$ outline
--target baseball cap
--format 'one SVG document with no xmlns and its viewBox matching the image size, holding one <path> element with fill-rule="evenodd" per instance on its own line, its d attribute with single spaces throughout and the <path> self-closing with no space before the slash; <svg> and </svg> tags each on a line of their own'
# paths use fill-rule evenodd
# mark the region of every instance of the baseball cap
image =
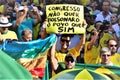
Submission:
<svg viewBox="0 0 120 80">
<path fill-rule="evenodd" d="M 76 60 L 76 59 L 73 54 L 70 53 L 65 56 L 65 61 L 70 62 L 68 61 L 75 62 Z"/>
</svg>

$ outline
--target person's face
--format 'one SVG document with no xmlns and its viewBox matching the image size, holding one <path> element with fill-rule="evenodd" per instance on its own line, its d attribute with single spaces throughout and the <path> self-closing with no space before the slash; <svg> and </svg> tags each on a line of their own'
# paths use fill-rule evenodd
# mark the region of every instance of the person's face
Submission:
<svg viewBox="0 0 120 80">
<path fill-rule="evenodd" d="M 45 28 L 41 28 L 40 32 L 39 33 L 41 39 L 43 39 L 47 37 L 47 33 Z"/>
<path fill-rule="evenodd" d="M 69 47 L 70 43 L 70 37 L 62 37 L 60 41 L 61 45 L 61 48 L 66 49 Z"/>
<path fill-rule="evenodd" d="M 22 10 L 18 12 L 18 17 L 19 17 L 23 16 L 24 12 L 24 10 Z"/>
<path fill-rule="evenodd" d="M 23 41 L 26 42 L 33 40 L 32 39 L 32 34 L 24 34 L 26 35 L 22 36 Z"/>
<path fill-rule="evenodd" d="M 105 53 L 101 53 L 101 63 L 106 65 L 110 63 L 110 59 L 111 53 L 109 52 L 103 52 Z"/>
<path fill-rule="evenodd" d="M 67 69 L 71 69 L 74 68 L 75 64 L 75 61 L 68 60 L 70 61 L 65 61 L 65 64 Z"/>
<path fill-rule="evenodd" d="M 116 41 L 112 40 L 110 40 L 108 44 L 108 48 L 110 49 L 112 54 L 116 53 L 117 49 L 117 45 Z"/>
<path fill-rule="evenodd" d="M 109 2 L 103 2 L 102 10 L 106 12 L 109 11 L 109 6 L 110 8 Z"/>
<path fill-rule="evenodd" d="M 98 32 L 99 30 L 101 25 L 103 25 L 103 23 L 101 22 L 97 22 L 99 23 L 96 23 L 95 29 L 96 28 Z"/>
<path fill-rule="evenodd" d="M 8 27 L 1 27 L 0 30 L 1 33 L 3 34 L 7 32 L 8 31 Z"/>
<path fill-rule="evenodd" d="M 97 34 L 95 33 L 99 34 L 97 30 L 95 29 L 93 29 L 90 35 L 90 40 L 93 38 L 95 38 L 93 37 Z M 97 37 L 97 41 L 98 39 L 100 37 Z"/>
<path fill-rule="evenodd" d="M 90 14 L 89 13 L 85 13 L 84 16 L 85 19 L 88 24 L 90 20 Z"/>
<path fill-rule="evenodd" d="M 116 23 L 117 21 L 117 17 L 115 15 L 111 15 L 110 20 L 112 24 Z"/>
<path fill-rule="evenodd" d="M 95 1 L 91 3 L 90 7 L 94 8 L 98 5 L 97 4 Z"/>
</svg>

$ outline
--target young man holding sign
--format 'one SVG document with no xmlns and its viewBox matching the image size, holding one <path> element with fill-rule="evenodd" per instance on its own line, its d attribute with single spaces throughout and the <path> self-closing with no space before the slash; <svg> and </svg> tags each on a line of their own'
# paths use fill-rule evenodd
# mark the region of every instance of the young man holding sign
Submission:
<svg viewBox="0 0 120 80">
<path fill-rule="evenodd" d="M 81 39 L 79 43 L 74 47 L 70 49 L 67 48 L 70 46 L 71 42 L 71 35 L 69 34 L 62 34 L 61 39 L 60 37 L 60 41 L 61 49 L 59 50 L 55 50 L 55 56 L 59 63 L 60 62 L 64 62 L 64 61 L 66 54 L 70 53 L 74 53 L 72 54 L 76 57 L 80 55 L 80 51 L 81 51 L 85 42 L 85 34 L 83 34 L 81 35 Z"/>
<path fill-rule="evenodd" d="M 86 26 L 82 24 L 84 21 L 83 6 L 70 4 L 55 4 L 57 5 L 53 4 L 55 5 L 50 5 L 46 6 L 47 25 L 46 29 L 47 33 L 53 33 L 62 34 L 60 40 L 60 47 L 62 47 L 58 50 L 57 50 L 54 48 L 51 49 L 51 53 L 53 54 L 54 53 L 55 55 L 55 59 L 56 57 L 57 62 L 64 62 L 65 60 L 65 56 L 70 53 L 72 53 L 73 56 L 75 56 L 75 58 L 80 55 L 80 52 L 82 48 L 85 43 L 85 28 Z M 80 38 L 80 40 L 76 46 L 70 49 L 67 48 L 70 46 L 71 42 L 71 35 L 69 34 L 82 34 Z"/>
<path fill-rule="evenodd" d="M 84 20 L 83 10 L 83 6 L 70 4 L 61 4 L 57 5 L 53 4 L 55 5 L 50 5 L 46 6 L 47 24 L 47 25 L 46 29 L 47 33 L 55 33 L 60 34 L 58 33 L 62 34 L 61 38 L 60 39 L 60 43 L 61 47 L 60 50 L 56 51 L 58 50 L 55 51 L 55 56 L 59 63 L 60 62 L 64 62 L 64 61 L 66 54 L 71 53 L 76 57 L 80 55 L 80 52 L 82 48 L 85 43 L 85 29 L 87 25 L 85 21 Z M 70 46 L 71 42 L 71 35 L 69 34 L 84 34 L 82 35 L 81 35 L 81 39 L 76 46 L 70 49 L 67 48 Z"/>
<path fill-rule="evenodd" d="M 63 34 L 60 39 L 60 42 L 61 48 L 62 49 L 58 50 L 55 49 L 56 45 L 55 43 L 55 47 L 54 45 L 51 50 L 51 54 L 54 54 L 54 56 L 57 61 L 57 63 L 53 61 L 52 60 L 52 64 L 57 64 L 60 62 L 65 62 L 65 56 L 69 54 L 72 54 L 75 58 L 80 55 L 80 51 L 81 51 L 85 42 L 85 37 L 86 39 L 85 34 L 83 34 L 81 35 L 81 39 L 79 43 L 74 47 L 70 49 L 67 48 L 70 46 L 71 42 L 71 35 L 69 34 Z M 52 71 L 52 76 L 55 75 L 56 72 Z M 55 70 L 57 69 L 54 69 L 54 66 L 52 65 L 53 70 Z"/>
</svg>

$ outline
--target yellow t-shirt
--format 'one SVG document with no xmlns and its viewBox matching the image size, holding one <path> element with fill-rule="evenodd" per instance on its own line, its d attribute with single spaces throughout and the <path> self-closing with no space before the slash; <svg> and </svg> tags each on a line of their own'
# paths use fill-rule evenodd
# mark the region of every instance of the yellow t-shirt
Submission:
<svg viewBox="0 0 120 80">
<path fill-rule="evenodd" d="M 100 59 L 100 48 L 102 47 L 98 46 L 99 47 L 93 46 L 90 51 L 89 49 L 88 51 L 87 47 L 89 43 L 90 42 L 86 42 L 85 45 L 84 59 L 85 63 L 88 64 L 95 64 L 99 63 Z"/>
<path fill-rule="evenodd" d="M 91 1 L 89 0 L 79 0 L 82 5 L 85 5 L 89 3 Z"/>
<path fill-rule="evenodd" d="M 8 30 L 5 34 L 1 34 L 1 35 L 3 39 L 4 42 L 6 39 L 14 39 L 18 40 L 16 33 L 13 31 Z"/>
<path fill-rule="evenodd" d="M 34 38 L 35 41 L 39 35 L 38 33 L 39 33 L 40 28 L 40 24 L 37 24 L 37 25 L 33 27 L 33 30 L 34 34 L 33 32 Z"/>
<path fill-rule="evenodd" d="M 4 11 L 4 5 L 0 5 L 0 12 L 3 13 Z"/>
<path fill-rule="evenodd" d="M 59 63 L 60 62 L 64 62 L 64 61 L 66 54 L 71 53 L 76 57 L 80 55 L 80 52 L 77 52 L 75 48 L 70 48 L 72 49 L 69 49 L 67 53 L 61 53 L 60 51 L 56 51 L 55 56 Z"/>
<path fill-rule="evenodd" d="M 107 45 L 108 40 L 112 39 L 114 37 L 112 35 L 108 33 L 104 33 L 102 38 L 100 39 L 100 43 L 101 47 L 106 47 Z"/>
<path fill-rule="evenodd" d="M 38 4 L 39 3 L 38 0 L 33 0 L 34 3 Z"/>
<path fill-rule="evenodd" d="M 114 64 L 120 66 L 120 54 L 116 53 L 110 57 L 110 61 Z"/>
</svg>

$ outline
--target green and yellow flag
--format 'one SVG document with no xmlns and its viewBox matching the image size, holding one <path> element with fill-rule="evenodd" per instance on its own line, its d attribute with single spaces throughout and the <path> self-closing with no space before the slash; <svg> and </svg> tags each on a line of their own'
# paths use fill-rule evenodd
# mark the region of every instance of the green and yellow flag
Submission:
<svg viewBox="0 0 120 80">
<path fill-rule="evenodd" d="M 7 54 L 0 50 L 0 80 L 32 80 L 32 76 L 31 75 L 29 72 L 30 71 L 28 71 L 13 59 L 7 55 Z"/>
</svg>

